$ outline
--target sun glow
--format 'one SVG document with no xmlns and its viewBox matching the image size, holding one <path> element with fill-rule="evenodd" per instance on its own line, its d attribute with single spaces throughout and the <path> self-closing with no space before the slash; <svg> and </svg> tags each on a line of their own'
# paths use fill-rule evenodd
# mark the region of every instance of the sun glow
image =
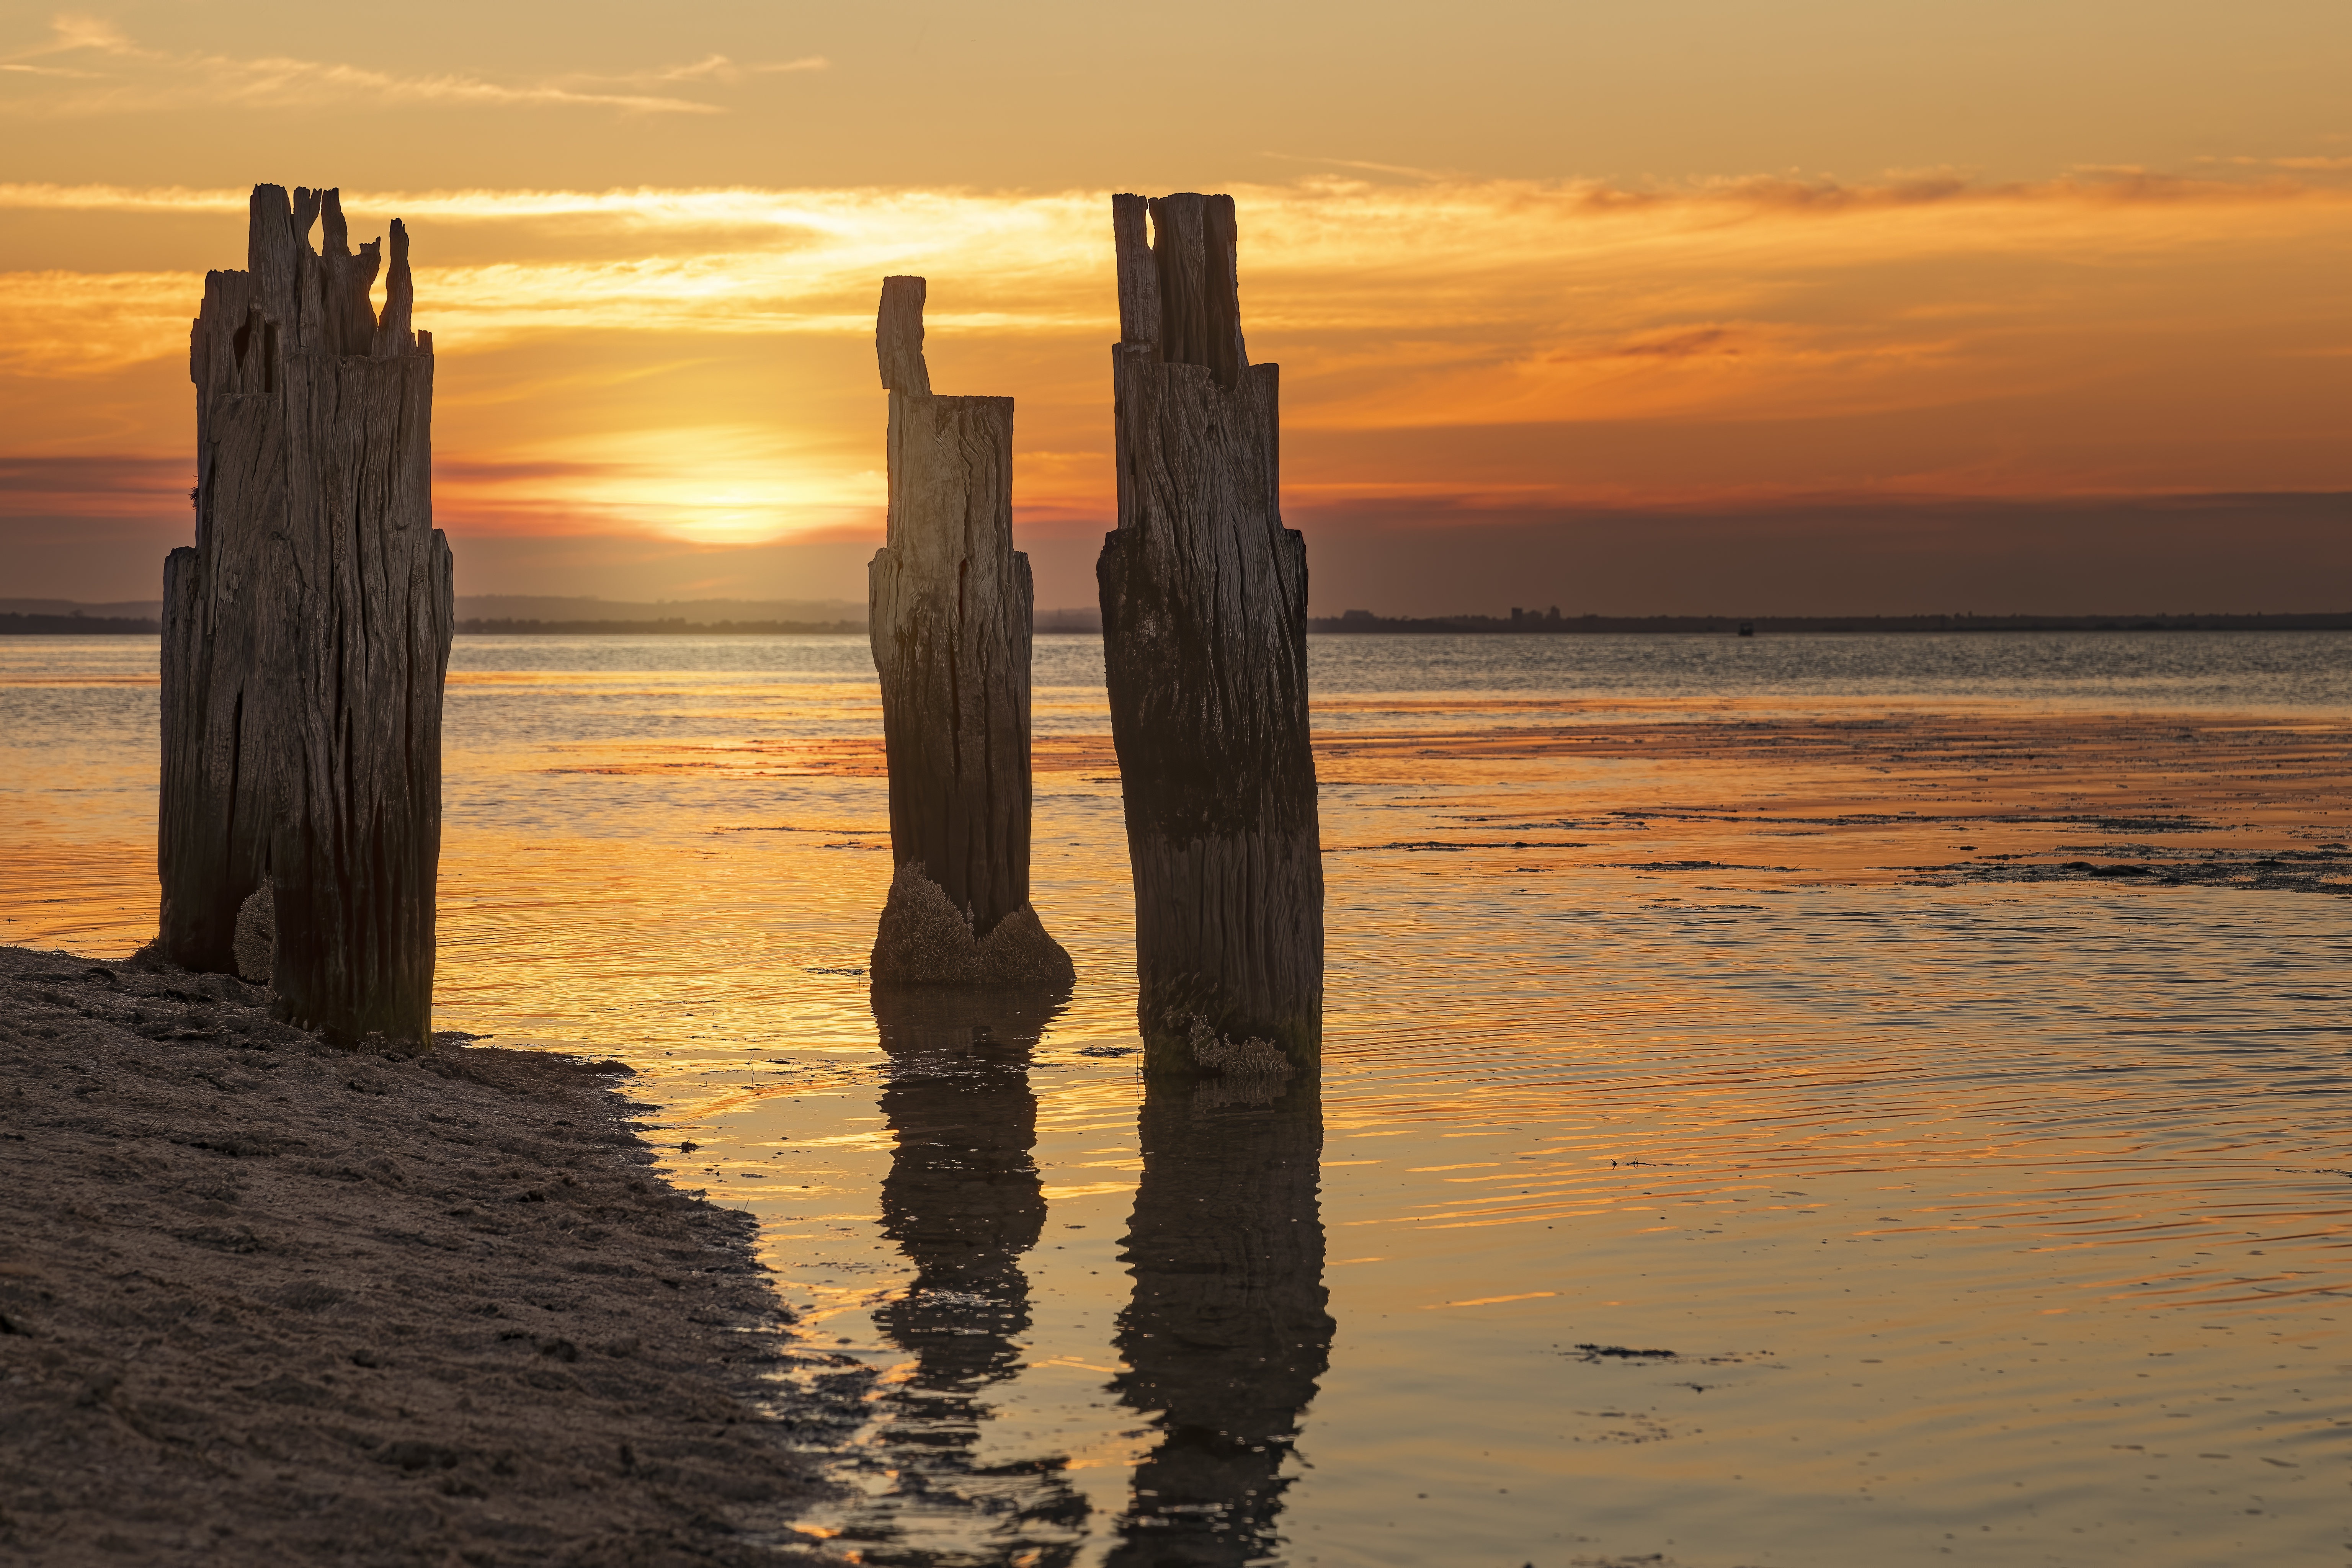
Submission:
<svg viewBox="0 0 2352 1568">
<path fill-rule="evenodd" d="M 497 510 L 511 531 L 647 533 L 702 544 L 758 543 L 803 533 L 854 528 L 879 513 L 886 495 L 880 470 L 842 468 L 795 452 L 774 431 L 755 426 L 708 426 L 556 444 L 515 454 L 515 460 L 486 473 L 460 468 L 455 485 L 470 504 Z"/>
<path fill-rule="evenodd" d="M 1297 501 L 1495 507 L 1743 503 L 1793 494 L 2056 494 L 2330 488 L 2347 480 L 2320 416 L 2352 351 L 2352 310 L 2333 310 L 2352 257 L 2352 195 L 2332 171 L 2263 171 L 2240 181 L 2115 174 L 1997 186 L 1937 174 L 1866 184 L 1750 179 L 1645 190 L 1592 182 L 1317 182 L 1240 187 L 1242 301 L 1253 357 L 1283 363 L 1286 483 Z M 438 503 L 471 529 L 537 534 L 586 528 L 727 543 L 878 530 L 880 406 L 867 347 L 879 278 L 908 271 L 931 278 L 928 350 L 941 390 L 1016 395 L 1021 515 L 1098 524 L 1112 504 L 1102 355 L 1116 331 L 1104 193 L 714 189 L 351 191 L 344 205 L 362 236 L 402 216 L 416 236 L 417 321 L 436 334 Z M 0 405 L 35 452 L 90 448 L 90 403 L 173 383 L 205 263 L 240 260 L 242 191 L 20 184 L 0 187 L 0 211 L 216 216 L 217 243 L 182 270 L 0 272 Z M 1610 439 L 1605 433 L 1705 429 L 1703 440 Z M 176 449 L 183 432 L 159 421 L 153 444 Z"/>
</svg>

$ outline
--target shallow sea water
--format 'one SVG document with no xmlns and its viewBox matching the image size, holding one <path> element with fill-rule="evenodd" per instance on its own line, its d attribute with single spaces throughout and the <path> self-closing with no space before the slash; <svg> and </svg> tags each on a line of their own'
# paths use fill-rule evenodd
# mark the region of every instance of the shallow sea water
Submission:
<svg viewBox="0 0 2352 1568">
<path fill-rule="evenodd" d="M 2315 857 L 2347 842 L 2352 637 L 2175 635 L 1869 638 L 1315 638 L 1328 936 L 1325 1076 L 1273 1100 L 1143 1088 L 1134 1069 L 1131 925 L 1118 791 L 1092 638 L 1038 639 L 1034 904 L 1080 971 L 1069 998 L 876 1002 L 861 975 L 889 868 L 877 694 L 862 638 L 461 638 L 451 669 L 437 1027 L 626 1059 L 671 1174 L 751 1211 L 802 1337 L 780 1383 L 871 1380 L 870 1424 L 839 1469 L 855 1496 L 803 1530 L 866 1563 L 1751 1564 L 2327 1563 L 2352 1551 L 2351 902 L 2323 893 L 2109 880 L 1975 883 L 1934 870 L 1955 858 L 2252 853 Z M 0 941 L 118 953 L 152 932 L 153 639 L 0 639 Z M 2179 770 L 2151 749 L 2144 780 L 2066 765 L 2070 734 L 2173 730 L 2231 760 L 2198 822 L 2125 819 Z M 1898 756 L 1972 724 L 2002 741 L 1926 782 Z M 1867 756 L 1792 754 L 1790 737 L 1881 731 L 1898 739 Z"/>
</svg>

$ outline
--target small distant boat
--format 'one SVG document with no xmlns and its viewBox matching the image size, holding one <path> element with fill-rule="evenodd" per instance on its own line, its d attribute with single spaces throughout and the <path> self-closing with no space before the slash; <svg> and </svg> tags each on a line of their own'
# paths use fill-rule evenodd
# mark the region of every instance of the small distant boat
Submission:
<svg viewBox="0 0 2352 1568">
<path fill-rule="evenodd" d="M 1737 635 L 1743 637 L 1749 637 L 1755 635 L 1754 624 L 1750 621 L 1742 621 L 1738 625 Z"/>
</svg>

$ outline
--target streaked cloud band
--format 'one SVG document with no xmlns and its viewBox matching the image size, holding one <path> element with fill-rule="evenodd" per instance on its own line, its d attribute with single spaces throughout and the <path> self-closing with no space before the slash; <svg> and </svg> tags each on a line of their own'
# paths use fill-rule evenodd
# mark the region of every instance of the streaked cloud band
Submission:
<svg viewBox="0 0 2352 1568">
<path fill-rule="evenodd" d="M 1316 507 L 1448 496 L 1449 508 L 1724 503 L 1798 493 L 2054 494 L 2352 487 L 2339 440 L 2319 428 L 2352 353 L 2352 189 L 2326 175 L 2265 169 L 2241 181 L 2106 169 L 2040 184 L 1985 184 L 1937 171 L 1856 184 L 1769 177 L 1646 189 L 1590 182 L 1319 180 L 1239 188 L 1244 316 L 1254 356 L 1283 363 L 1289 489 Z M 875 509 L 867 338 L 878 279 L 902 271 L 930 277 L 933 342 L 964 389 L 1020 396 L 1024 515 L 1097 519 L 1109 506 L 1102 355 L 1115 331 L 1106 192 L 712 189 L 345 191 L 356 234 L 404 216 L 416 238 L 417 316 L 442 353 L 443 451 L 486 466 L 444 496 L 496 526 L 542 532 L 570 514 L 686 538 L 754 538 L 860 525 Z M 21 430 L 66 447 L 56 388 L 172 373 L 203 283 L 194 270 L 76 271 L 0 272 L 0 311 L 19 326 L 0 348 Z M 215 216 L 227 245 L 241 245 L 244 191 L 26 184 L 0 186 L 0 211 Z M 637 379 L 630 405 L 590 363 Z"/>
</svg>

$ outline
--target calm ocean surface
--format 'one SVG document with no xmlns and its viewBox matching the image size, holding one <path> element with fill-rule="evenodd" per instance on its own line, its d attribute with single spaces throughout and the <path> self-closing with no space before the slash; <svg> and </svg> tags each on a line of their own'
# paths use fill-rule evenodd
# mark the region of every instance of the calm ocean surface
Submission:
<svg viewBox="0 0 2352 1568">
<path fill-rule="evenodd" d="M 1080 970 L 1067 1000 L 876 1004 L 861 974 L 889 872 L 878 701 L 863 638 L 460 638 L 449 685 L 437 1027 L 628 1060 L 671 1174 L 753 1212 L 803 1339 L 784 1382 L 874 1374 L 869 1426 L 839 1468 L 859 1500 L 804 1525 L 865 1563 L 1803 1565 L 2339 1563 L 2352 1546 L 2352 902 L 2322 894 L 2065 882 L 1937 886 L 1815 874 L 1832 828 L 1767 824 L 1730 863 L 1677 847 L 1675 812 L 1752 813 L 1796 786 L 1769 747 L 1701 763 L 1481 748 L 1486 740 L 1624 725 L 1871 721 L 1885 714 L 2242 715 L 2288 730 L 2352 714 L 2352 637 L 2322 633 L 1882 637 L 1323 637 L 1311 642 L 1328 879 L 1327 1063 L 1321 1086 L 1260 1105 L 1138 1080 L 1125 840 L 1095 638 L 1037 640 L 1034 905 Z M 0 637 L 0 942 L 121 954 L 152 934 L 156 641 Z M 2343 768 L 2276 791 L 2294 843 L 2337 843 L 2349 826 Z M 1942 805 L 1917 852 L 1953 854 Z M 1428 733 L 1370 758 L 1346 742 Z"/>
</svg>

